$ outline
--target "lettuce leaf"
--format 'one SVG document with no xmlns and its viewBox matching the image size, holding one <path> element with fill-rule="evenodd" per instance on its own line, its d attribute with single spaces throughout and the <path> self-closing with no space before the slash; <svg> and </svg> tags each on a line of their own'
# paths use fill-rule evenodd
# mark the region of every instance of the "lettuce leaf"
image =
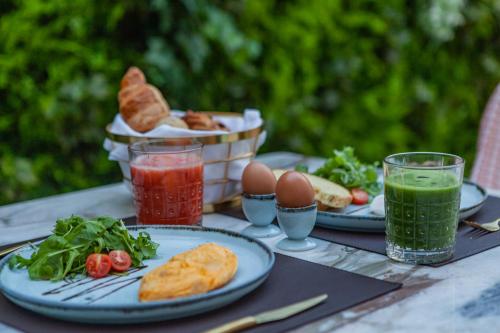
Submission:
<svg viewBox="0 0 500 333">
<path fill-rule="evenodd" d="M 341 150 L 334 150 L 332 156 L 328 158 L 322 166 L 313 173 L 316 175 L 339 184 L 349 189 L 360 188 L 366 191 L 372 197 L 380 194 L 381 186 L 377 181 L 378 176 L 377 171 L 378 163 L 368 164 L 362 164 L 354 154 L 354 149 L 351 147 L 345 147 Z"/>
</svg>

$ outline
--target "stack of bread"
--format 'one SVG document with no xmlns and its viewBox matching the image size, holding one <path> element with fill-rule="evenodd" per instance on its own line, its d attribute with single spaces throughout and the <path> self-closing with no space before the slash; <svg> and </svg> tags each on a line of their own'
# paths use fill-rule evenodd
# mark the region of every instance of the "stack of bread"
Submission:
<svg viewBox="0 0 500 333">
<path fill-rule="evenodd" d="M 215 120 L 209 115 L 205 113 L 194 112 L 190 110 L 182 118 L 174 116 L 170 111 L 170 107 L 160 91 L 154 86 L 147 83 L 144 73 L 138 67 L 130 67 L 122 79 L 120 85 L 120 90 L 118 94 L 119 108 L 121 116 L 128 125 L 137 132 L 147 132 L 161 125 L 168 125 L 173 127 L 196 130 L 219 130 L 230 131 L 227 127 L 220 122 Z"/>
</svg>

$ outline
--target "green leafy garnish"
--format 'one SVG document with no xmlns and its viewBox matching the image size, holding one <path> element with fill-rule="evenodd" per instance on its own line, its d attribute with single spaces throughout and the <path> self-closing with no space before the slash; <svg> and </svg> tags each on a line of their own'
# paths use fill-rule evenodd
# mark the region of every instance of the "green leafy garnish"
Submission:
<svg viewBox="0 0 500 333">
<path fill-rule="evenodd" d="M 133 267 L 141 266 L 144 259 L 149 259 L 155 257 L 158 244 L 151 241 L 150 235 L 144 232 L 140 232 L 137 238 L 131 236 L 121 220 L 109 217 L 100 217 L 89 219 L 76 216 L 65 219 L 58 219 L 54 228 L 53 234 L 37 246 L 33 246 L 35 251 L 30 258 L 25 258 L 19 255 L 13 256 L 8 263 L 11 268 L 28 268 L 29 277 L 34 280 L 46 280 L 59 281 L 66 277 L 85 273 L 85 263 L 88 256 L 93 253 L 107 253 L 113 250 L 124 250 L 130 255 Z"/>
<path fill-rule="evenodd" d="M 308 166 L 304 164 L 297 164 L 294 168 L 294 170 L 299 172 L 308 173 Z"/>
<path fill-rule="evenodd" d="M 343 150 L 334 150 L 332 157 L 328 158 L 324 165 L 315 171 L 313 174 L 342 185 L 349 189 L 356 188 L 360 188 L 366 191 L 369 195 L 374 196 L 380 194 L 381 186 L 377 181 L 378 176 L 376 170 L 378 165 L 378 161 L 372 164 L 362 164 L 354 155 L 354 149 L 351 147 L 344 147 Z"/>
</svg>

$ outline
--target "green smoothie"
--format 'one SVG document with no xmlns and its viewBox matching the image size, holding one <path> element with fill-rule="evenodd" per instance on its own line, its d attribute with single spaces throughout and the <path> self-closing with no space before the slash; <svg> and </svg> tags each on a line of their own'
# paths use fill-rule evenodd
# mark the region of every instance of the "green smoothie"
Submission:
<svg viewBox="0 0 500 333">
<path fill-rule="evenodd" d="M 386 238 L 389 243 L 402 249 L 434 251 L 453 247 L 457 228 L 460 200 L 460 183 L 454 174 L 445 170 L 419 170 L 407 169 L 392 173 L 384 179 L 386 222 Z"/>
</svg>

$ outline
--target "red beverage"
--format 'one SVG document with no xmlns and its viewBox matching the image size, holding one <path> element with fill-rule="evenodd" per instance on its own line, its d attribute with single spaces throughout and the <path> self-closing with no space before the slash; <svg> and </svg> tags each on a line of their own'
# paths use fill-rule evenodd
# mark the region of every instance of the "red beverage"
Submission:
<svg viewBox="0 0 500 333">
<path fill-rule="evenodd" d="M 166 224 L 189 225 L 200 225 L 202 219 L 203 197 L 203 163 L 201 159 L 201 154 L 193 154 L 193 152 L 177 152 L 168 154 L 150 153 L 137 156 L 130 162 L 131 174 L 138 224 Z"/>
</svg>

